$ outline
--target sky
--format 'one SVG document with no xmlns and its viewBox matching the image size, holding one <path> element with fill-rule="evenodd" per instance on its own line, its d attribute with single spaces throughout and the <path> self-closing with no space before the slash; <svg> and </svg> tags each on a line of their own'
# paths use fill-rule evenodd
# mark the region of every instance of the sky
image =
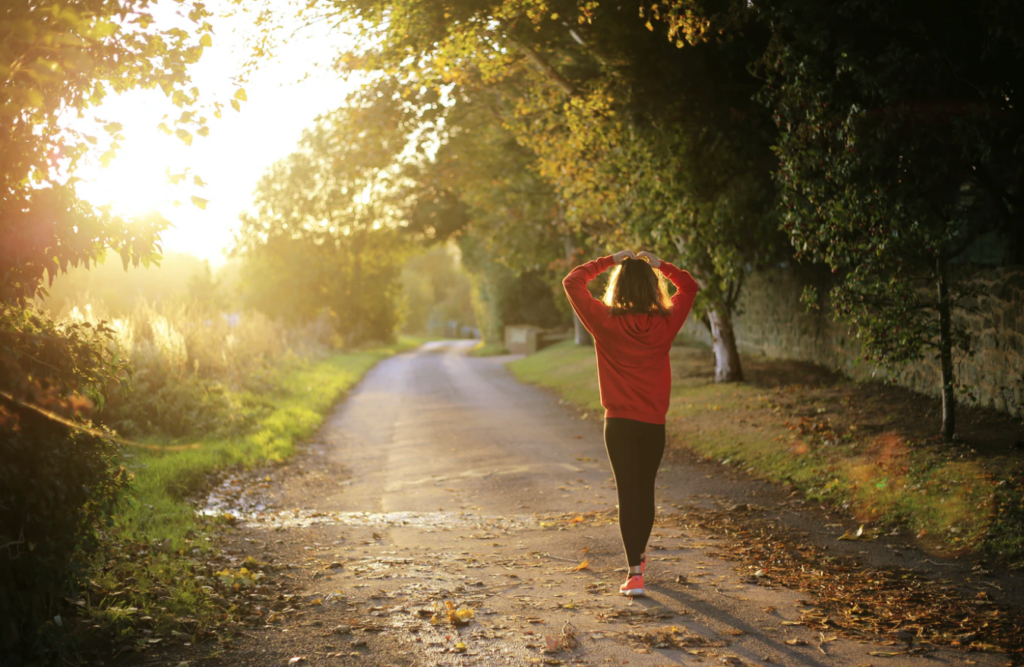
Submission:
<svg viewBox="0 0 1024 667">
<path fill-rule="evenodd" d="M 225 105 L 222 119 L 209 118 L 209 137 L 196 136 L 190 147 L 156 129 L 165 114 L 181 114 L 159 91 L 136 90 L 108 98 L 96 113 L 105 120 L 123 123 L 124 138 L 117 156 L 106 169 L 94 162 L 81 166 L 76 175 L 84 180 L 78 186 L 79 194 L 94 204 L 111 204 L 115 212 L 128 215 L 157 210 L 175 225 L 162 236 L 164 251 L 187 252 L 208 260 L 214 268 L 223 264 L 241 213 L 251 207 L 256 181 L 271 164 L 293 151 L 304 129 L 310 126 L 316 117 L 341 105 L 352 87 L 324 66 L 346 37 L 321 25 L 303 28 L 243 83 L 248 99 L 237 113 L 228 106 L 246 55 L 245 39 L 255 31 L 252 14 L 228 15 L 222 10 L 230 5 L 224 0 L 216 0 L 206 5 L 214 12 L 214 41 L 191 71 L 203 99 L 219 98 Z M 177 174 L 187 168 L 207 183 L 203 188 L 194 186 L 191 174 L 184 185 L 169 185 L 165 169 Z M 287 16 L 306 1 L 273 0 L 272 6 Z M 192 194 L 208 200 L 205 211 L 190 203 Z"/>
</svg>

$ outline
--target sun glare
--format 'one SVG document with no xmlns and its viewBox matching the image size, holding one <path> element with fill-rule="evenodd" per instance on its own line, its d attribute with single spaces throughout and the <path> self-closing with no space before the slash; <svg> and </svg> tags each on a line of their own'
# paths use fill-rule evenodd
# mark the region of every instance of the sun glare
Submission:
<svg viewBox="0 0 1024 667">
<path fill-rule="evenodd" d="M 165 213 L 182 195 L 177 188 L 169 184 L 166 170 L 170 167 L 168 156 L 175 152 L 174 140 L 157 132 L 140 128 L 126 143 L 109 166 L 92 169 L 80 189 L 92 204 L 109 205 L 115 213 L 127 216 L 135 216 L 155 210 Z"/>
<path fill-rule="evenodd" d="M 114 212 L 127 217 L 157 211 L 174 225 L 161 236 L 165 251 L 187 252 L 218 265 L 226 259 L 223 252 L 231 244 L 239 214 L 251 208 L 257 181 L 271 164 L 294 150 L 303 130 L 318 116 L 342 105 L 352 86 L 327 69 L 314 67 L 316 62 L 329 62 L 342 36 L 324 33 L 324 26 L 312 26 L 301 32 L 305 39 L 296 39 L 277 50 L 275 59 L 262 64 L 243 85 L 249 98 L 238 113 L 227 107 L 221 119 L 209 117 L 209 136 L 194 138 L 191 147 L 157 129 L 160 123 L 181 113 L 158 91 L 132 91 L 106 99 L 96 115 L 123 124 L 121 148 L 106 168 L 95 162 L 83 165 L 75 175 L 83 179 L 77 190 L 84 199 L 98 205 L 109 205 Z M 254 30 L 252 15 L 230 12 L 230 3 L 214 2 L 221 10 L 214 22 L 218 36 L 193 70 L 194 81 L 208 101 L 230 94 L 237 88 L 245 37 Z M 82 130 L 102 137 L 95 124 L 71 122 Z M 172 183 L 167 176 L 187 173 L 178 183 Z M 290 0 L 298 8 L 302 3 Z"/>
</svg>

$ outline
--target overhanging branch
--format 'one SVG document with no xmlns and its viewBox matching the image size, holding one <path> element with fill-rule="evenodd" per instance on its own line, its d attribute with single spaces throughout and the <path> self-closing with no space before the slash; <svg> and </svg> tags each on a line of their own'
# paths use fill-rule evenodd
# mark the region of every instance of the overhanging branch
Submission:
<svg viewBox="0 0 1024 667">
<path fill-rule="evenodd" d="M 525 56 L 532 67 L 550 81 L 567 95 L 571 97 L 576 96 L 578 93 L 574 85 L 562 75 L 549 63 L 540 55 L 532 49 L 506 33 L 505 37 L 505 41 Z"/>
</svg>

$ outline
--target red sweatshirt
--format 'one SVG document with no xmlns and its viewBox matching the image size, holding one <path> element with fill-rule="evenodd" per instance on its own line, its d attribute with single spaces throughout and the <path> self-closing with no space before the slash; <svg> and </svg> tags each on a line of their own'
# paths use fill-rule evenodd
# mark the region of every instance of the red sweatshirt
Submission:
<svg viewBox="0 0 1024 667">
<path fill-rule="evenodd" d="M 587 283 L 615 264 L 612 256 L 606 256 L 574 268 L 562 282 L 576 314 L 595 340 L 601 401 L 606 410 L 606 417 L 631 419 L 654 424 L 664 424 L 669 405 L 671 378 L 669 352 L 674 339 L 687 317 L 699 288 L 689 273 L 663 261 L 658 268 L 675 286 L 677 291 L 672 298 L 672 313 L 667 316 L 652 314 L 628 314 L 613 316 L 605 303 L 593 297 L 587 288 Z"/>
</svg>

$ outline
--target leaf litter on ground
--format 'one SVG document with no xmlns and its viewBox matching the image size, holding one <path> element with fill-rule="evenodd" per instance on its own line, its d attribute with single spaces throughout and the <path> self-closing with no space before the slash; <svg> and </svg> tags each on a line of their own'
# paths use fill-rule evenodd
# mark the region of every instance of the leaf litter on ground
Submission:
<svg viewBox="0 0 1024 667">
<path fill-rule="evenodd" d="M 957 647 L 965 650 L 1009 653 L 1015 664 L 1024 664 L 1024 612 L 1018 608 L 997 605 L 983 590 L 972 598 L 952 581 L 936 581 L 910 569 L 873 567 L 851 558 L 837 558 L 802 540 L 799 534 L 762 517 L 755 510 L 740 512 L 715 510 L 704 507 L 679 505 L 676 513 L 660 515 L 658 525 L 705 531 L 716 538 L 714 555 L 741 563 L 742 574 L 763 570 L 761 580 L 814 594 L 814 602 L 800 601 L 801 621 L 782 621 L 781 625 L 797 625 L 859 639 L 875 639 L 889 635 L 896 630 L 912 631 L 921 643 Z M 865 530 L 854 534 L 853 539 L 875 539 Z"/>
<path fill-rule="evenodd" d="M 560 635 L 546 635 L 545 640 L 546 644 L 545 653 L 555 653 L 561 651 L 571 651 L 579 646 L 579 641 L 576 635 L 576 629 L 571 623 L 567 622 L 563 625 Z"/>
</svg>

